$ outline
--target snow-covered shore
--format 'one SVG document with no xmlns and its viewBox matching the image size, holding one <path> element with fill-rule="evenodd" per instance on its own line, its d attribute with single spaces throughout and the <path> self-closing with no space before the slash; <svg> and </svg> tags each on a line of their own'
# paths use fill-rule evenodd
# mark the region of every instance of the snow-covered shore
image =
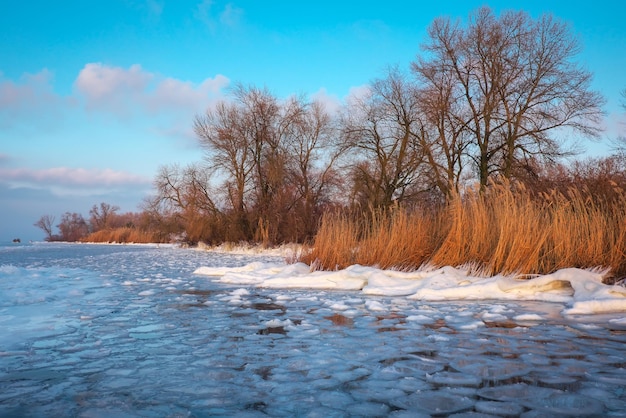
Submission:
<svg viewBox="0 0 626 418">
<path fill-rule="evenodd" d="M 209 276 L 222 283 L 272 288 L 327 289 L 359 291 L 366 295 L 389 296 L 405 296 L 410 299 L 428 301 L 481 300 L 531 301 L 564 303 L 564 314 L 589 314 L 613 312 L 626 312 L 626 287 L 618 285 L 607 285 L 602 282 L 603 273 L 573 268 L 560 270 L 554 273 L 527 279 L 519 279 L 512 276 L 479 277 L 469 275 L 467 271 L 450 267 L 412 272 L 402 272 L 355 265 L 343 270 L 330 272 L 320 271 L 312 272 L 308 264 L 298 263 L 289 265 L 254 262 L 242 267 L 199 267 L 194 274 Z"/>
</svg>

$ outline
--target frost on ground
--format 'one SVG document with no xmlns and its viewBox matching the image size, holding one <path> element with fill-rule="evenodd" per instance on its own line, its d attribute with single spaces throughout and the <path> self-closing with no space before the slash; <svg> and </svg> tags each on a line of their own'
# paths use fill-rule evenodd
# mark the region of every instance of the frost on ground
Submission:
<svg viewBox="0 0 626 418">
<path fill-rule="evenodd" d="M 602 285 L 596 273 L 571 269 L 526 281 L 505 277 L 479 278 L 451 268 L 411 273 L 388 271 L 359 266 L 336 272 L 313 272 L 302 264 L 286 265 L 279 256 L 191 251 L 168 247 L 45 244 L 0 249 L 0 416 L 382 416 L 487 416 L 623 416 L 626 412 L 626 323 L 623 287 Z"/>
</svg>

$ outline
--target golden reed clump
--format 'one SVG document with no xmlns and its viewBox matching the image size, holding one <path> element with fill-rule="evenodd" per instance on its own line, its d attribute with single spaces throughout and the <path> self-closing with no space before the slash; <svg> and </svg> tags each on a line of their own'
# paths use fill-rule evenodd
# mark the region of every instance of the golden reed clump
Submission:
<svg viewBox="0 0 626 418">
<path fill-rule="evenodd" d="M 81 239 L 81 242 L 117 243 L 156 243 L 163 242 L 156 233 L 129 227 L 119 227 L 121 228 L 105 229 L 94 232 Z"/>
<path fill-rule="evenodd" d="M 380 267 L 413 270 L 425 266 L 472 266 L 474 272 L 487 275 L 499 274 L 546 274 L 565 267 L 593 268 L 609 269 L 613 277 L 626 275 L 626 196 L 621 192 L 612 200 L 593 199 L 583 190 L 571 189 L 565 194 L 558 192 L 535 194 L 529 192 L 522 185 L 492 184 L 482 193 L 470 190 L 454 197 L 439 210 L 405 210 L 397 208 L 383 212 L 376 212 L 366 219 L 334 214 L 324 218 L 314 242 L 299 258 L 317 269 L 340 269 L 352 264 L 375 265 Z"/>
</svg>

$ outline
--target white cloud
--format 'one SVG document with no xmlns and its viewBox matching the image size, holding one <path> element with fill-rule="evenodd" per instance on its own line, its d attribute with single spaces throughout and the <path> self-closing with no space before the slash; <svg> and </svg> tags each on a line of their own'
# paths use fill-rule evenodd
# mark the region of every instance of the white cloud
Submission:
<svg viewBox="0 0 626 418">
<path fill-rule="evenodd" d="M 340 99 L 335 95 L 328 94 L 327 88 L 322 88 L 311 95 L 312 100 L 317 101 L 324 105 L 324 109 L 331 114 L 337 113 L 341 108 L 342 104 Z"/>
<path fill-rule="evenodd" d="M 118 67 L 112 67 L 103 65 L 99 63 L 88 63 L 80 72 L 75 82 L 75 86 L 80 93 L 87 99 L 87 107 L 92 108 L 115 106 L 128 99 L 141 94 L 148 85 L 153 75 L 142 70 L 141 66 L 136 64 L 131 66 L 128 70 Z"/>
<path fill-rule="evenodd" d="M 369 85 L 362 85 L 360 86 L 354 86 L 349 89 L 348 95 L 344 99 L 347 104 L 353 104 L 358 103 L 362 101 L 368 97 L 371 93 L 371 89 Z"/>
<path fill-rule="evenodd" d="M 138 64 L 133 65 L 127 69 L 105 65 L 101 63 L 88 63 L 80 72 L 74 84 L 77 91 L 84 98 L 86 108 L 90 110 L 101 110 L 110 112 L 123 117 L 144 111 L 151 113 L 165 112 L 189 112 L 193 113 L 201 111 L 221 97 L 221 90 L 228 85 L 229 81 L 227 77 L 218 74 L 213 78 L 207 78 L 198 84 L 173 78 L 165 78 L 146 71 Z"/>
</svg>

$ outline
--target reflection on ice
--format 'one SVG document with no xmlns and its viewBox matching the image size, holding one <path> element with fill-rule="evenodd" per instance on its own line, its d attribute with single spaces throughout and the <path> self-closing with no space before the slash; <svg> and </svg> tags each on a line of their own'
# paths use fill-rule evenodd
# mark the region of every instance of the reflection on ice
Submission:
<svg viewBox="0 0 626 418">
<path fill-rule="evenodd" d="M 28 257 L 0 250 L 0 328 L 0 381 L 0 416 L 160 417 L 165 416 L 488 416 L 623 415 L 626 411 L 626 334 L 620 328 L 624 313 L 584 315 L 567 312 L 584 301 L 576 275 L 570 270 L 528 286 L 498 278 L 484 282 L 451 268 L 416 274 L 388 272 L 357 266 L 343 272 L 312 273 L 303 265 L 286 266 L 279 257 L 217 254 L 172 248 L 65 245 L 25 246 Z M 497 288 L 511 296 L 496 300 L 435 301 L 439 297 L 453 294 L 452 287 L 433 295 L 430 301 L 406 297 L 421 292 L 424 279 L 443 284 L 462 281 L 471 292 Z M 593 279 L 586 295 L 608 297 Z M 550 284 L 552 279 L 572 283 L 567 295 L 567 286 Z M 296 288 L 278 288 L 295 277 Z M 541 301 L 515 300 L 528 298 L 532 290 Z M 204 271 L 213 275 L 194 274 L 201 265 Z M 320 289 L 332 281 L 334 290 Z"/>
</svg>

